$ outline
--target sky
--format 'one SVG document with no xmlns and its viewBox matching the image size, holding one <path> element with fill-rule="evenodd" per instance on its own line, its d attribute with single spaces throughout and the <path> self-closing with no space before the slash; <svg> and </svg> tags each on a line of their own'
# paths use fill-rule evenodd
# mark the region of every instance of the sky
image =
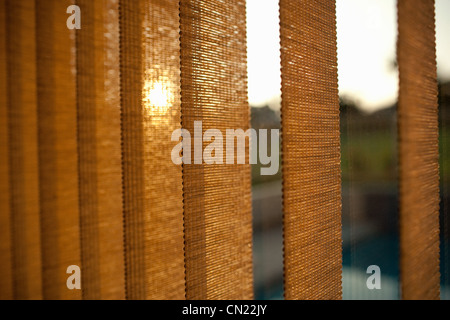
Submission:
<svg viewBox="0 0 450 320">
<path fill-rule="evenodd" d="M 395 46 L 397 34 L 396 0 L 336 0 L 339 89 L 340 95 L 355 101 L 360 107 L 369 112 L 378 110 L 391 105 L 396 102 L 398 90 L 398 73 L 392 66 L 395 59 Z M 279 108 L 280 96 L 280 70 L 278 0 L 247 0 L 248 81 L 249 99 L 250 104 L 254 106 L 269 105 L 274 108 Z M 444 81 L 450 80 L 450 0 L 436 0 L 436 26 L 438 77 Z"/>
</svg>

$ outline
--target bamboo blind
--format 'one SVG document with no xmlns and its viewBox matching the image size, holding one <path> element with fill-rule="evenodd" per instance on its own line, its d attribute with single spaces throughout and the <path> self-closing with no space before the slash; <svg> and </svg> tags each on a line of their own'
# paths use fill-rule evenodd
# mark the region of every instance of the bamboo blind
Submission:
<svg viewBox="0 0 450 320">
<path fill-rule="evenodd" d="M 36 49 L 35 36 L 35 19 L 34 4 L 17 1 L 6 1 L 7 19 L 7 31 L 8 73 L 8 126 L 10 155 L 9 153 L 11 227 L 11 237 L 14 248 L 12 256 L 14 297 L 18 299 L 37 299 L 42 298 L 40 238 L 38 154 L 37 123 Z"/>
<path fill-rule="evenodd" d="M 2 262 L 0 265 L 0 299 L 11 299 L 14 297 L 13 290 L 13 273 L 12 268 L 11 217 L 9 182 L 9 163 L 8 120 L 8 77 L 7 64 L 8 54 L 6 49 L 7 39 L 7 21 L 6 0 L 0 3 L 0 258 Z"/>
<path fill-rule="evenodd" d="M 281 69 L 282 73 L 282 148 L 284 235 L 284 283 L 286 299 L 341 299 L 341 209 L 340 164 L 339 105 L 337 81 L 336 34 L 335 21 L 335 2 L 326 0 L 308 1 L 280 0 Z"/>
<path fill-rule="evenodd" d="M 400 77 L 398 116 L 400 147 L 400 199 L 401 273 L 402 295 L 403 299 L 439 299 L 439 188 L 437 86 L 435 40 L 434 1 L 418 0 L 398 0 L 398 21 L 399 35 L 397 51 Z"/>
<path fill-rule="evenodd" d="M 253 298 L 251 214 L 251 181 L 249 165 L 212 164 L 208 165 L 185 164 L 183 168 L 184 182 L 184 198 L 186 273 L 186 298 L 191 299 L 249 299 Z M 246 131 L 249 126 L 249 109 L 247 99 L 246 66 L 246 51 L 245 2 L 241 0 L 222 1 L 218 0 L 201 1 L 197 0 L 182 0 L 180 4 L 181 38 L 181 67 L 182 121 L 183 127 L 194 133 L 194 121 L 203 120 L 203 131 L 214 128 L 225 133 L 226 129 L 241 128 Z M 201 161 L 197 153 L 191 158 L 195 161 Z M 202 142 L 193 140 L 193 144 Z"/>
<path fill-rule="evenodd" d="M 173 1 L 125 0 L 120 2 L 121 51 L 121 79 L 122 121 L 125 233 L 126 280 L 127 299 L 182 299 L 185 294 L 184 274 L 182 178 L 181 167 L 174 165 L 170 159 L 172 131 L 181 127 L 179 81 L 180 74 L 179 23 L 178 4 Z M 151 95 L 157 87 L 167 91 L 167 101 L 164 106 Z"/>
<path fill-rule="evenodd" d="M 119 49 L 118 0 L 78 0 L 77 4 L 83 14 L 82 19 L 83 28 L 76 32 L 78 141 L 80 230 L 81 234 L 81 265 L 83 266 L 82 279 L 84 286 L 83 299 L 125 299 L 124 274 L 124 258 L 121 172 L 121 145 L 119 59 L 117 53 Z"/>
<path fill-rule="evenodd" d="M 80 290 L 67 290 L 66 282 L 67 278 L 66 271 L 69 265 L 81 265 L 80 238 L 80 219 L 78 183 L 77 123 L 75 61 L 75 31 L 65 28 L 67 16 L 59 13 L 66 12 L 67 8 L 73 2 L 66 0 L 44 0 L 36 2 L 36 35 L 37 101 L 39 161 L 40 212 L 42 251 L 42 278 L 43 298 L 48 299 L 77 299 L 81 298 Z"/>
<path fill-rule="evenodd" d="M 205 164 L 200 160 L 206 142 L 199 139 L 207 129 L 249 129 L 250 117 L 247 98 L 245 0 L 200 0 L 3 0 L 0 6 L 0 299 L 253 299 L 251 186 L 248 145 L 246 151 L 247 164 Z M 335 1 L 317 0 L 280 0 L 280 24 L 282 91 L 282 159 L 284 226 L 284 290 L 286 299 L 340 299 L 342 295 L 341 276 L 342 263 L 339 110 L 337 79 Z M 402 292 L 404 299 L 439 299 L 439 220 L 437 96 L 434 23 L 434 1 L 398 0 L 400 90 L 399 97 L 401 269 Z M 183 127 L 195 137 L 194 121 L 202 121 L 202 130 L 192 142 L 192 163 L 179 166 L 171 162 L 172 132 Z M 81 7 L 81 30 L 70 30 L 66 27 L 67 9 L 72 3 Z M 69 290 L 66 285 L 69 265 L 81 266 L 82 290 Z"/>
</svg>

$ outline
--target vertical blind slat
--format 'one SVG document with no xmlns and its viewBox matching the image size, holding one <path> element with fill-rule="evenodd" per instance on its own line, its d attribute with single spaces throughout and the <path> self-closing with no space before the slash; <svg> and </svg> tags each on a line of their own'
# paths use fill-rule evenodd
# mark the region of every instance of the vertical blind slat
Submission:
<svg viewBox="0 0 450 320">
<path fill-rule="evenodd" d="M 124 207 L 125 212 L 126 266 L 127 298 L 132 299 L 183 299 L 185 295 L 183 237 L 183 215 L 182 176 L 181 167 L 171 163 L 171 152 L 173 145 L 171 139 L 172 131 L 181 127 L 180 120 L 179 73 L 179 14 L 177 1 L 143 0 L 122 0 L 120 5 L 121 51 L 120 55 L 122 119 Z"/>
<path fill-rule="evenodd" d="M 437 79 L 436 70 L 434 1 L 422 0 L 398 0 L 398 27 L 399 35 L 397 47 L 397 56 L 399 68 L 399 103 L 398 107 L 400 186 L 400 233 L 401 259 L 400 263 L 402 294 L 403 299 L 439 299 L 439 189 Z"/>
<path fill-rule="evenodd" d="M 0 300 L 13 299 L 12 263 L 11 224 L 10 195 L 9 182 L 10 184 L 9 161 L 8 120 L 8 83 L 6 39 L 7 24 L 6 19 L 7 14 L 6 7 L 6 1 L 0 1 L 0 262 Z"/>
<path fill-rule="evenodd" d="M 37 112 L 35 15 L 34 1 L 28 0 L 11 1 L 6 0 L 7 12 L 7 41 L 8 89 L 9 143 L 11 208 L 14 297 L 18 299 L 42 299 L 42 291 L 40 230 L 38 165 Z"/>
<path fill-rule="evenodd" d="M 184 164 L 183 169 L 185 233 L 186 295 L 187 299 L 251 299 L 253 295 L 252 258 L 251 175 L 247 157 L 247 164 Z M 247 130 L 249 126 L 249 108 L 247 100 L 246 65 L 246 49 L 245 0 L 222 1 L 218 0 L 182 0 L 180 9 L 181 33 L 181 74 L 182 124 L 191 134 L 194 147 L 194 121 L 202 120 L 203 133 L 209 129 L 219 129 L 224 136 L 227 129 L 240 129 Z"/>
<path fill-rule="evenodd" d="M 335 1 L 324 0 L 314 1 L 280 0 L 281 69 L 282 73 L 282 137 L 284 238 L 284 278 L 286 299 L 340 299 L 342 294 L 341 283 L 342 251 L 341 244 L 341 204 L 339 106 L 337 76 Z"/>
<path fill-rule="evenodd" d="M 66 273 L 68 266 L 76 265 L 81 267 L 80 248 L 78 174 L 77 129 L 75 50 L 75 31 L 67 29 L 66 22 L 68 15 L 64 14 L 73 1 L 69 0 L 38 0 L 36 4 L 37 83 L 38 116 L 40 196 L 41 212 L 41 229 L 43 277 L 43 298 L 48 299 L 81 299 L 81 290 L 68 290 L 66 283 L 68 275 Z"/>
<path fill-rule="evenodd" d="M 120 123 L 120 91 L 118 53 L 119 49 L 118 28 L 118 0 L 77 0 L 82 14 L 82 28 L 76 32 L 77 59 L 77 85 L 78 141 L 80 185 L 80 219 L 83 299 L 125 299 L 123 228 Z"/>
</svg>

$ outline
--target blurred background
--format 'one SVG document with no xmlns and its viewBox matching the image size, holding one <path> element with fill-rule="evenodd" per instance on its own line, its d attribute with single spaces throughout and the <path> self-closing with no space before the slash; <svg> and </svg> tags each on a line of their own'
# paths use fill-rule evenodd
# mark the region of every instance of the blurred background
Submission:
<svg viewBox="0 0 450 320">
<path fill-rule="evenodd" d="M 343 269 L 343 299 L 399 299 L 399 242 L 398 227 L 397 138 L 396 109 L 398 89 L 398 75 L 395 51 L 397 32 L 396 0 L 336 0 L 339 86 L 341 118 L 341 132 Z M 280 128 L 280 61 L 278 0 L 247 0 L 248 76 L 248 88 L 253 128 Z M 260 176 L 259 165 L 252 165 L 252 182 L 254 229 L 254 275 L 256 299 L 283 299 L 281 168 L 275 176 Z M 439 89 L 441 201 L 440 210 L 441 232 L 441 299 L 450 299 L 450 250 L 449 246 L 450 162 L 450 0 L 436 0 L 436 42 Z M 381 270 L 381 290 L 369 290 L 366 285 L 368 275 L 365 270 L 371 265 L 378 265 Z"/>
</svg>

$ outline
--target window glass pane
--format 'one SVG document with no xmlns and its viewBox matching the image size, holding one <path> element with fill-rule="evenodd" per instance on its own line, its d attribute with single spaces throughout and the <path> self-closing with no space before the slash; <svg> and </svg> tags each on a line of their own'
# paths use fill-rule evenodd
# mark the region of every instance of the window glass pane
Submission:
<svg viewBox="0 0 450 320">
<path fill-rule="evenodd" d="M 339 81 L 341 116 L 341 155 L 343 210 L 342 214 L 343 232 L 343 299 L 399 299 L 399 249 L 398 230 L 397 141 L 396 108 L 398 89 L 398 76 L 395 47 L 397 34 L 396 0 L 391 0 L 337 0 L 337 25 Z M 370 289 L 366 282 L 375 270 L 367 273 L 370 266 L 378 266 L 381 277 L 381 289 Z"/>
<path fill-rule="evenodd" d="M 253 129 L 268 129 L 268 141 L 270 141 L 270 129 L 280 129 L 280 61 L 278 0 L 247 0 L 247 41 L 248 63 L 248 87 L 249 101 L 251 108 L 251 124 Z M 268 167 L 261 164 L 258 156 L 258 163 L 252 166 L 253 227 L 253 255 L 255 299 L 283 299 L 283 256 L 281 182 L 281 160 L 276 174 L 270 175 L 261 175 L 261 167 Z M 269 145 L 268 150 L 274 147 Z"/>
</svg>

